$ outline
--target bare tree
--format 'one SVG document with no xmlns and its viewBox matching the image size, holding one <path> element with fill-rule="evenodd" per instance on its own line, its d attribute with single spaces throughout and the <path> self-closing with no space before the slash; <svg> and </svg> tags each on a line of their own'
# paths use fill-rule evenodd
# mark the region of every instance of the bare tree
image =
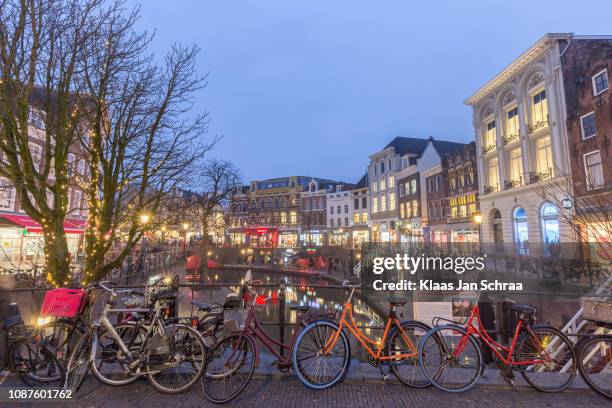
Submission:
<svg viewBox="0 0 612 408">
<path fill-rule="evenodd" d="M 203 233 L 204 244 L 209 244 L 208 239 L 208 231 L 219 229 L 221 220 L 216 216 L 218 212 L 229 204 L 232 196 L 241 183 L 241 177 L 237 168 L 231 162 L 215 159 L 205 162 L 197 173 L 199 182 L 195 187 L 202 192 L 196 196 L 192 203 L 193 207 L 199 217 L 201 226 Z"/>
<path fill-rule="evenodd" d="M 572 242 L 579 242 L 584 250 L 583 255 L 597 258 L 608 261 L 612 258 L 612 214 L 610 204 L 612 200 L 612 185 L 602 186 L 596 189 L 580 185 L 574 185 L 569 176 L 542 183 L 538 189 L 539 196 L 559 206 L 567 205 L 567 209 L 561 208 L 557 214 L 560 223 L 568 226 L 565 238 Z"/>
<path fill-rule="evenodd" d="M 203 143 L 208 121 L 206 113 L 192 113 L 194 94 L 206 86 L 206 76 L 199 75 L 194 68 L 199 48 L 174 44 L 161 63 L 156 63 L 148 50 L 152 35 L 134 30 L 140 9 L 126 10 L 123 1 L 83 0 L 0 0 L 0 50 L 2 75 L 0 85 L 2 128 L 0 148 L 4 155 L 0 173 L 14 184 L 26 213 L 42 224 L 45 241 L 46 264 L 54 282 L 65 282 L 69 275 L 69 257 L 63 223 L 68 211 L 66 190 L 71 183 L 76 183 L 87 195 L 88 226 L 85 237 L 86 280 L 98 279 L 122 263 L 147 228 L 146 220 L 154 216 L 164 196 L 186 180 L 189 171 L 217 139 Z M 46 112 L 43 161 L 34 157 L 29 145 L 28 114 L 32 105 Z M 87 176 L 72 177 L 67 158 L 69 149 L 77 143 L 89 160 Z M 117 240 L 123 244 L 118 250 L 114 246 Z M 51 194 L 52 200 L 47 201 L 47 193 Z"/>
</svg>

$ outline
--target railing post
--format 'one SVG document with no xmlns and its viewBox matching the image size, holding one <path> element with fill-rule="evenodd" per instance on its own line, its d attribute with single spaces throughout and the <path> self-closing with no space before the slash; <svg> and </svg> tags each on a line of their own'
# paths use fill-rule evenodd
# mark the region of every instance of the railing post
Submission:
<svg viewBox="0 0 612 408">
<path fill-rule="evenodd" d="M 285 297 L 286 295 L 286 288 L 285 284 L 281 283 L 278 288 L 279 292 L 278 298 L 279 308 L 279 329 L 280 327 L 279 336 L 279 341 L 281 344 L 285 344 L 285 323 L 286 301 Z M 279 346 L 280 357 L 284 357 L 284 348 L 281 346 Z"/>
</svg>

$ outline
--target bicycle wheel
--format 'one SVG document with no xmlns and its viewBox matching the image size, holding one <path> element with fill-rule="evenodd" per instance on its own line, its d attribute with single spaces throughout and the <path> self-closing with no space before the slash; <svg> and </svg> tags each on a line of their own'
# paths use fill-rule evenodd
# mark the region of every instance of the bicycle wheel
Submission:
<svg viewBox="0 0 612 408">
<path fill-rule="evenodd" d="M 578 351 L 578 368 L 581 375 L 585 381 L 594 391 L 607 398 L 612 399 L 612 336 L 608 335 L 600 335 L 585 340 L 581 345 Z"/>
<path fill-rule="evenodd" d="M 152 386 L 159 391 L 168 394 L 175 394 L 183 392 L 192 387 L 200 378 L 204 370 L 204 364 L 206 357 L 205 345 L 201 336 L 196 330 L 188 326 L 177 324 L 164 327 L 165 338 L 159 337 L 153 337 L 146 346 L 148 350 L 146 365 L 149 373 L 147 377 Z"/>
<path fill-rule="evenodd" d="M 95 342 L 93 353 L 93 361 L 91 367 L 93 374 L 102 382 L 109 385 L 118 386 L 130 384 L 137 380 L 139 373 L 128 366 L 130 362 L 125 354 L 121 349 L 115 339 L 111 336 L 107 330 L 102 329 L 97 336 L 97 342 Z M 146 329 L 140 325 L 130 325 L 127 324 L 114 327 L 121 340 L 132 353 L 136 357 L 146 337 Z"/>
<path fill-rule="evenodd" d="M 316 321 L 306 326 L 299 334 L 293 346 L 292 355 L 293 370 L 304 385 L 313 389 L 324 389 L 334 385 L 343 379 L 349 368 L 351 357 L 350 344 L 346 335 L 335 322 L 325 321 Z M 326 351 L 324 349 L 331 339 L 339 330 L 339 337 L 331 349 Z"/>
<path fill-rule="evenodd" d="M 383 363 L 390 366 L 390 370 L 400 382 L 411 387 L 418 388 L 423 388 L 432 384 L 424 375 L 418 363 L 418 352 L 417 348 L 420 338 L 424 336 L 431 328 L 423 323 L 415 321 L 406 321 L 401 323 L 403 333 L 396 327 L 391 331 L 386 344 L 384 352 L 384 356 L 389 357 L 396 355 L 410 355 L 410 357 L 402 357 L 395 360 L 387 360 Z M 433 342 L 429 344 L 434 347 L 423 352 L 425 353 L 437 353 L 441 356 L 442 348 L 439 342 Z"/>
<path fill-rule="evenodd" d="M 12 344 L 10 348 L 8 357 L 9 361 L 9 366 L 14 370 L 19 373 L 22 380 L 27 386 L 34 386 L 47 385 L 52 386 L 56 383 L 62 384 L 64 380 L 64 369 L 62 365 L 52 352 L 40 344 L 40 340 L 31 338 L 17 341 Z"/>
<path fill-rule="evenodd" d="M 91 338 L 89 334 L 81 337 L 76 345 L 72 350 L 66 366 L 66 373 L 64 385 L 64 389 L 70 390 L 75 394 L 81 387 L 85 379 L 88 370 L 91 344 Z"/>
<path fill-rule="evenodd" d="M 469 335 L 463 327 L 455 325 L 444 325 L 432 328 L 421 340 L 419 344 L 419 363 L 423 373 L 430 382 L 439 389 L 449 392 L 464 392 L 474 386 L 482 373 L 484 361 L 482 349 L 473 335 Z M 441 346 L 442 353 L 428 352 Z"/>
<path fill-rule="evenodd" d="M 255 366 L 255 341 L 248 335 L 240 333 L 234 333 L 224 338 L 210 350 L 205 366 L 205 373 L 202 377 L 201 381 L 204 394 L 207 399 L 214 403 L 225 403 L 237 397 L 247 386 L 253 374 Z"/>
<path fill-rule="evenodd" d="M 540 391 L 547 392 L 558 392 L 567 389 L 575 378 L 577 366 L 577 360 L 574 345 L 561 331 L 551 326 L 536 326 L 526 329 L 523 336 L 519 339 L 515 353 L 515 362 L 527 362 L 533 360 L 544 360 L 542 363 L 518 366 L 523 377 L 531 386 Z"/>
</svg>

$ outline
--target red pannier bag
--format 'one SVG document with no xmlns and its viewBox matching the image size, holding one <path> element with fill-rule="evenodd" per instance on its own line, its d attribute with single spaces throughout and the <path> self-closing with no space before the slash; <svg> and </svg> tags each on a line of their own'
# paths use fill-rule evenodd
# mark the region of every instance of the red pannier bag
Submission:
<svg viewBox="0 0 612 408">
<path fill-rule="evenodd" d="M 86 291 L 82 289 L 57 288 L 46 293 L 43 301 L 41 313 L 42 316 L 65 317 L 74 317 L 83 312 L 86 302 Z"/>
</svg>

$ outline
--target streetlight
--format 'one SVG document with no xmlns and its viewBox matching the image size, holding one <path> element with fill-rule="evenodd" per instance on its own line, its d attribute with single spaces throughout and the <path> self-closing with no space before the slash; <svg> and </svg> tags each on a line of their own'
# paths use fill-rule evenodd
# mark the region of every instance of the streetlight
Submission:
<svg viewBox="0 0 612 408">
<path fill-rule="evenodd" d="M 479 247 L 480 254 L 481 252 L 482 254 L 482 233 L 481 229 L 482 221 L 482 216 L 480 213 L 476 213 L 474 216 L 474 222 L 476 222 L 478 226 Z"/>
<path fill-rule="evenodd" d="M 141 224 L 147 224 L 150 220 L 150 215 L 146 213 L 142 213 L 140 216 L 140 220 Z"/>
</svg>

